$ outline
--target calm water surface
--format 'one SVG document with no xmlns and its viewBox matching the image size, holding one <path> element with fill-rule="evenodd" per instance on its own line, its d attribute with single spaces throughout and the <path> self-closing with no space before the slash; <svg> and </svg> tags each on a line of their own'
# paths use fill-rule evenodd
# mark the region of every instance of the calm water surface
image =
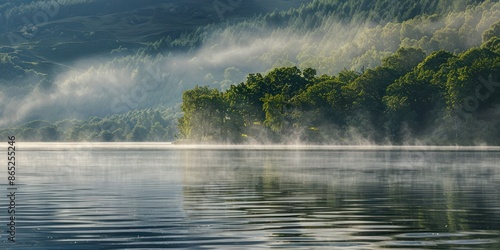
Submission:
<svg viewBox="0 0 500 250">
<path fill-rule="evenodd" d="M 291 249 L 500 249 L 500 151 L 435 151 L 375 150 L 319 150 L 193 149 L 168 148 L 163 150 L 75 148 L 77 150 L 22 150 L 21 146 L 16 157 L 18 167 L 17 218 L 17 243 L 9 244 L 6 238 L 6 226 L 1 227 L 1 249 L 138 249 L 167 248 L 210 249 L 265 249 L 272 248 Z M 7 222 L 7 198 L 0 199 L 3 212 L 2 222 Z M 1 171 L 0 178 L 6 180 L 6 171 Z M 6 190 L 6 181 L 2 181 L 2 190 Z"/>
</svg>

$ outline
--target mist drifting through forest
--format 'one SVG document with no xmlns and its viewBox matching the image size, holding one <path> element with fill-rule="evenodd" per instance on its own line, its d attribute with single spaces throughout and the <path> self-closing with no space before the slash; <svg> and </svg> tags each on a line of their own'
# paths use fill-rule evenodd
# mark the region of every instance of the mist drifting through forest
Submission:
<svg viewBox="0 0 500 250">
<path fill-rule="evenodd" d="M 486 42 L 483 35 L 500 19 L 500 4 L 496 1 L 486 1 L 476 6 L 471 6 L 463 10 L 436 15 L 417 16 L 404 21 L 360 19 L 342 20 L 324 13 L 319 21 L 309 16 L 307 11 L 291 10 L 287 12 L 274 12 L 276 16 L 289 21 L 277 24 L 263 20 L 262 16 L 236 22 L 230 21 L 208 25 L 174 39 L 161 40 L 138 49 L 133 49 L 121 46 L 109 52 L 96 55 L 86 55 L 74 60 L 57 63 L 56 72 L 45 74 L 31 73 L 5 81 L 0 90 L 0 126 L 11 126 L 10 131 L 23 123 L 38 120 L 46 120 L 54 123 L 67 119 L 87 120 L 91 117 L 99 117 L 98 122 L 107 116 L 119 115 L 139 110 L 156 109 L 160 107 L 172 107 L 170 116 L 162 127 L 165 133 L 167 126 L 175 127 L 177 118 L 181 116 L 179 105 L 183 92 L 198 86 L 208 86 L 223 91 L 228 90 L 230 86 L 244 82 L 250 73 L 268 73 L 274 68 L 296 66 L 301 69 L 312 68 L 317 70 L 317 75 L 335 75 L 345 69 L 360 73 L 381 65 L 382 59 L 388 57 L 402 47 L 420 48 L 428 55 L 441 49 L 454 53 L 459 53 Z M 60 134 L 57 140 L 90 140 L 102 131 L 96 131 L 94 135 L 70 137 L 68 130 L 79 124 L 73 121 L 66 127 L 60 126 L 56 128 Z M 365 130 L 361 134 L 351 129 L 349 142 L 360 144 L 382 142 L 372 140 Z M 191 40 L 194 45 L 187 50 L 174 50 L 164 44 L 182 43 L 190 44 Z M 406 144 L 432 143 L 432 141 L 420 142 L 406 137 Z M 123 128 L 123 140 L 127 139 L 126 134 L 132 132 L 132 128 Z M 171 129 L 169 136 L 161 139 L 173 140 L 176 132 Z M 284 142 L 301 142 L 293 136 Z M 445 129 L 445 125 L 434 128 L 434 130 Z M 150 132 L 153 123 L 146 127 Z M 112 128 L 123 126 L 115 123 Z M 498 108 L 493 113 L 500 113 Z"/>
</svg>

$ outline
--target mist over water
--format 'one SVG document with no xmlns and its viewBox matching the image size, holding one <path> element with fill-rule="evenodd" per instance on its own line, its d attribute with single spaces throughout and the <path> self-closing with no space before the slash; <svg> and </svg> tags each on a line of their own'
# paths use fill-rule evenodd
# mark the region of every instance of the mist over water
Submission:
<svg viewBox="0 0 500 250">
<path fill-rule="evenodd" d="M 500 173 L 497 167 L 498 151 L 468 150 L 463 151 L 435 150 L 426 151 L 425 160 L 417 165 L 409 165 L 406 150 L 342 150 L 314 148 L 269 148 L 179 147 L 158 145 L 162 150 L 146 145 L 135 148 L 127 146 L 85 148 L 69 144 L 56 147 L 50 144 L 21 145 L 17 160 L 24 166 L 18 170 L 19 206 L 17 217 L 19 238 L 17 245 L 9 245 L 10 249 L 71 249 L 176 248 L 273 248 L 376 249 L 390 247 L 418 247 L 422 249 L 446 249 L 469 248 L 494 249 L 499 248 L 500 222 Z M 0 178 L 6 177 L 2 170 Z"/>
</svg>

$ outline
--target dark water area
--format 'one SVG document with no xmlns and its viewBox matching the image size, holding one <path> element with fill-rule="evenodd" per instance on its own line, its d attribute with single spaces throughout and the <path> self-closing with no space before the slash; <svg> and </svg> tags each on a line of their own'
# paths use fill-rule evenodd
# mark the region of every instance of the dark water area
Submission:
<svg viewBox="0 0 500 250">
<path fill-rule="evenodd" d="M 29 151 L 17 150 L 17 180 L 16 243 L 7 242 L 8 201 L 5 195 L 0 200 L 2 219 L 0 249 L 270 249 L 500 249 L 500 151 L 480 151 L 332 150 L 178 149 L 172 147 L 166 150 L 123 150 L 117 149 Z M 7 172 L 2 170 L 0 179 L 7 180 Z M 6 191 L 6 181 L 2 181 L 2 190 Z"/>
</svg>

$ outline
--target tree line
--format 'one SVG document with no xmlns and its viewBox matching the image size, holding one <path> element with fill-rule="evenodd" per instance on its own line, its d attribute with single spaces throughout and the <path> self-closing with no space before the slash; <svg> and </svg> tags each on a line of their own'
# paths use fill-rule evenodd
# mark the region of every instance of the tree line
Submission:
<svg viewBox="0 0 500 250">
<path fill-rule="evenodd" d="M 154 142 L 169 141 L 175 140 L 176 136 L 176 119 L 181 115 L 176 111 L 179 107 L 166 108 L 160 107 L 151 109 L 135 110 L 122 114 L 109 115 L 105 117 L 92 117 L 86 120 L 69 119 L 53 122 L 42 120 L 35 120 L 16 126 L 0 130 L 0 135 L 5 138 L 14 134 L 19 141 L 34 141 L 51 142 L 55 141 L 70 142 L 86 141 L 93 142 L 120 142 L 129 141 L 133 142 L 150 141 Z"/>
<path fill-rule="evenodd" d="M 190 142 L 271 143 L 284 143 L 291 142 L 347 144 L 364 142 L 401 144 L 406 143 L 456 144 L 467 145 L 484 143 L 497 145 L 500 137 L 500 104 L 500 38 L 493 37 L 481 46 L 456 54 L 442 50 L 428 54 L 418 48 L 402 48 L 384 59 L 381 66 L 361 71 L 344 70 L 335 75 L 317 75 L 316 70 L 311 68 L 286 67 L 276 68 L 263 75 L 259 73 L 248 75 L 247 80 L 224 91 L 207 87 L 198 87 L 184 92 L 182 107 L 184 114 L 179 120 L 179 133 Z"/>
</svg>

